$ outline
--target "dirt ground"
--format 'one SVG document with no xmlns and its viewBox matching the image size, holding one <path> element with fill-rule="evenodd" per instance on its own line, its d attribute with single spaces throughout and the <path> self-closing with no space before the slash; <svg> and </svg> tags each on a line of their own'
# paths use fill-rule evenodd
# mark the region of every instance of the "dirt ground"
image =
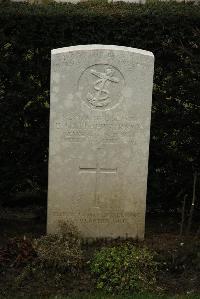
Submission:
<svg viewBox="0 0 200 299">
<path fill-rule="evenodd" d="M 159 264 L 157 278 L 158 291 L 162 293 L 175 294 L 181 294 L 200 293 L 200 239 L 192 233 L 186 237 L 179 237 L 179 221 L 176 216 L 170 215 L 164 217 L 163 215 L 147 215 L 146 220 L 146 233 L 145 240 L 141 242 L 131 241 L 139 246 L 146 246 L 156 252 L 157 258 Z M 46 222 L 45 209 L 36 207 L 19 209 L 7 209 L 1 210 L 0 217 L 0 266 L 4 257 L 2 251 L 5 255 L 5 249 L 11 238 L 26 239 L 38 238 L 46 233 Z M 52 285 L 50 278 L 41 283 L 41 281 L 29 281 L 23 288 L 19 288 L 14 292 L 19 292 L 19 294 L 36 293 L 45 295 L 55 293 L 69 293 L 91 291 L 93 287 L 91 278 L 87 270 L 83 269 L 84 270 L 75 277 L 69 276 L 64 287 Z M 20 275 L 22 268 L 15 263 L 8 263 L 7 267 L 0 267 L 0 291 L 4 295 L 8 292 L 17 276 Z M 90 244 L 85 244 L 83 249 L 87 252 L 88 257 L 97 249 L 108 244 L 104 241 L 100 240 Z M 120 240 L 114 240 L 113 244 L 120 242 Z"/>
</svg>

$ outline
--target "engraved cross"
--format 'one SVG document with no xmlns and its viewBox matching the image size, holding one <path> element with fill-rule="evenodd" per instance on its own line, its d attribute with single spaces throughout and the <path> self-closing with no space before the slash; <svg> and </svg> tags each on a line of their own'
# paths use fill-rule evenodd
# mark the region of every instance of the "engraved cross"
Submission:
<svg viewBox="0 0 200 299">
<path fill-rule="evenodd" d="M 82 173 L 94 173 L 95 175 L 95 203 L 98 207 L 99 206 L 100 200 L 99 183 L 99 175 L 106 173 L 109 174 L 116 174 L 117 172 L 117 168 L 101 167 L 97 161 L 95 167 L 79 167 L 79 172 Z"/>
</svg>

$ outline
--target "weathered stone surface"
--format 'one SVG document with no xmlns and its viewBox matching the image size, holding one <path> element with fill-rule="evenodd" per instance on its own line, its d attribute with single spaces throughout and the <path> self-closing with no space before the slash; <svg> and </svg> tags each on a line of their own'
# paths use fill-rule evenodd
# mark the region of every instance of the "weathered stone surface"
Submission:
<svg viewBox="0 0 200 299">
<path fill-rule="evenodd" d="M 59 220 L 68 220 L 78 227 L 84 237 L 130 237 L 143 239 L 144 233 L 146 195 L 151 107 L 154 57 L 151 52 L 126 47 L 99 45 L 85 45 L 52 50 L 51 83 L 50 130 L 49 173 L 48 206 L 48 233 L 56 232 Z"/>
</svg>

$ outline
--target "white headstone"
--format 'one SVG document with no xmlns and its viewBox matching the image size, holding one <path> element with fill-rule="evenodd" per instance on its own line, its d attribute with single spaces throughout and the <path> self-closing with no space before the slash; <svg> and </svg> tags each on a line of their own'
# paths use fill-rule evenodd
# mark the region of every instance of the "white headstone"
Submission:
<svg viewBox="0 0 200 299">
<path fill-rule="evenodd" d="M 51 81 L 50 126 L 49 178 L 48 197 L 48 233 L 57 233 L 59 221 L 67 221 L 72 223 L 81 231 L 83 238 L 122 237 L 144 238 L 144 232 L 149 143 L 154 59 L 152 52 L 127 47 L 100 45 L 83 45 L 52 50 Z"/>
</svg>

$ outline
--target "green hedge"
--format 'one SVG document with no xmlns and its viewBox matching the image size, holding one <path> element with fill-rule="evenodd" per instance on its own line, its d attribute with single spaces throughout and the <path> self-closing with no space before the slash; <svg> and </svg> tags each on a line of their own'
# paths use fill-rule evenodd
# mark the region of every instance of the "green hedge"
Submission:
<svg viewBox="0 0 200 299">
<path fill-rule="evenodd" d="M 48 149 L 49 87 L 50 73 L 50 50 L 54 48 L 82 44 L 113 44 L 140 48 L 152 51 L 155 56 L 155 68 L 150 149 L 148 192 L 149 208 L 170 210 L 179 207 L 184 194 L 188 192 L 189 198 L 192 193 L 192 176 L 195 170 L 199 170 L 200 160 L 199 148 L 200 144 L 200 119 L 199 98 L 200 90 L 199 86 L 200 76 L 200 6 L 192 4 L 168 3 L 151 3 L 144 5 L 124 3 L 109 4 L 102 2 L 95 1 L 90 3 L 68 4 L 32 5 L 21 3 L 0 3 L 0 10 L 0 156 L 1 161 L 0 202 L 7 204 L 22 192 L 43 191 L 46 195 L 47 183 Z"/>
</svg>

